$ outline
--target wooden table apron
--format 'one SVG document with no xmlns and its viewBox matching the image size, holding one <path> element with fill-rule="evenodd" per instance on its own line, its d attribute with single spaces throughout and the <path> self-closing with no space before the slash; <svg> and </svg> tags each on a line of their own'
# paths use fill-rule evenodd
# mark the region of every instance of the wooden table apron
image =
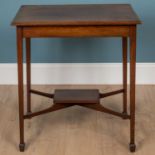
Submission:
<svg viewBox="0 0 155 155">
<path fill-rule="evenodd" d="M 104 26 L 98 25 L 100 26 L 17 26 L 17 36 L 18 70 L 18 81 L 19 105 L 20 127 L 20 148 L 24 147 L 24 120 L 28 114 L 31 114 L 31 93 L 36 93 L 46 96 L 48 96 L 48 94 L 35 91 L 31 90 L 31 65 L 30 59 L 31 61 L 30 54 L 31 56 L 30 45 L 30 39 L 33 38 L 38 37 L 36 38 L 45 37 L 99 37 L 122 37 L 123 57 L 123 108 L 123 112 L 126 116 L 127 112 L 127 40 L 129 37 L 130 41 L 130 114 L 128 118 L 130 119 L 130 146 L 135 145 L 135 74 L 136 52 L 136 25 L 116 26 Z M 23 38 L 25 38 L 26 44 L 26 53 L 27 73 L 27 115 L 24 115 L 24 107 L 23 76 Z"/>
</svg>

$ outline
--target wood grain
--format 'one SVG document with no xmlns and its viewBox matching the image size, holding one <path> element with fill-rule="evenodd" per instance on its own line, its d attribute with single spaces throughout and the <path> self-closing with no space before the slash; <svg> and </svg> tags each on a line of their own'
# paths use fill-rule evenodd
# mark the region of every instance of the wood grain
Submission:
<svg viewBox="0 0 155 155">
<path fill-rule="evenodd" d="M 104 37 L 102 36 L 106 37 L 106 36 L 110 37 L 114 37 L 129 36 L 129 30 L 130 32 L 129 26 L 35 26 L 37 27 L 32 26 L 28 26 L 23 28 L 23 36 L 26 37 L 73 37 L 71 38 L 76 37 Z"/>
<path fill-rule="evenodd" d="M 90 4 L 88 5 L 26 5 L 21 7 L 18 12 L 12 23 L 12 25 L 21 26 L 36 26 L 40 25 L 44 26 L 46 25 L 50 26 L 57 25 L 106 25 L 131 25 L 140 24 L 141 22 L 138 17 L 129 4 Z"/>
<path fill-rule="evenodd" d="M 109 36 L 130 37 L 130 118 L 130 143 L 129 147 L 131 152 L 134 152 L 136 147 L 135 142 L 135 75 L 136 53 L 136 27 L 140 22 L 139 18 L 134 12 L 131 6 L 127 4 L 102 4 L 98 5 L 54 5 L 42 6 L 44 5 L 36 6 L 22 6 L 11 24 L 17 27 L 18 67 L 18 81 L 19 103 L 20 130 L 20 146 L 19 144 L 20 151 L 24 151 L 24 130 L 23 113 L 24 109 L 23 104 L 24 99 L 23 98 L 23 60 L 22 56 L 23 56 L 22 50 L 23 38 L 40 37 L 98 37 Z M 27 92 L 30 93 L 30 55 L 31 54 L 27 54 L 27 81 L 28 83 Z M 105 108 L 93 106 L 93 107 L 89 105 L 89 108 L 97 109 L 101 111 L 107 111 L 107 113 L 114 113 L 114 112 Z M 123 98 L 124 99 L 123 109 L 125 109 L 123 112 L 123 117 L 125 120 L 126 112 L 126 94 Z M 47 110 L 40 110 L 42 111 L 35 113 L 37 114 L 31 113 L 30 115 L 26 115 L 27 119 L 33 115 L 36 116 L 46 112 Z M 30 51 L 30 40 L 26 39 L 27 40 L 26 45 L 27 49 L 25 50 L 29 53 Z M 46 96 L 50 95 L 48 93 L 44 93 L 33 91 L 36 94 L 40 94 Z M 124 64 L 123 69 L 124 72 L 123 79 L 126 78 L 126 67 Z M 31 110 L 29 101 L 30 97 L 28 93 L 28 112 Z M 48 113 L 49 112 L 61 107 L 57 106 L 59 107 L 48 108 Z M 126 43 L 123 43 L 123 52 L 127 50 Z M 125 65 L 127 55 L 123 55 L 123 61 Z M 61 98 L 65 99 L 58 92 L 58 97 L 56 101 Z M 126 80 L 127 79 L 123 80 L 124 84 L 124 91 L 126 88 Z M 90 94 L 86 96 L 90 103 Z M 120 116 L 120 113 L 115 113 L 115 115 Z M 86 100 L 83 96 L 82 99 Z M 96 96 L 92 98 L 96 98 L 97 94 Z M 81 95 L 78 97 L 81 98 Z M 126 93 L 126 91 L 123 92 Z"/>
<path fill-rule="evenodd" d="M 129 133 L 129 122 L 113 116 L 95 111 L 77 106 L 37 117 L 34 119 L 25 121 L 27 148 L 23 155 L 37 155 L 39 154 L 44 155 L 48 154 L 53 155 L 110 155 L 116 154 L 121 155 L 129 155 L 131 154 L 126 147 L 128 145 Z M 138 155 L 154 155 L 155 133 L 155 111 L 154 113 L 155 105 L 154 103 L 155 99 L 155 86 L 151 85 L 149 86 L 137 86 L 136 93 L 137 95 L 136 110 L 136 137 L 137 151 L 133 154 Z M 21 155 L 18 149 L 18 140 L 19 136 L 18 119 L 17 86 L 0 86 L 0 154 L 7 155 Z M 48 93 L 54 92 L 54 89 L 66 89 L 70 88 L 85 89 L 100 89 L 101 92 L 106 92 L 120 88 L 122 86 L 77 86 L 68 85 L 64 86 L 33 86 L 34 89 L 43 90 Z M 103 99 L 102 104 L 114 109 L 115 110 L 121 110 L 122 106 L 122 95 L 118 95 Z M 32 98 L 32 109 L 42 109 L 53 103 L 50 99 L 33 95 Z"/>
<path fill-rule="evenodd" d="M 100 100 L 100 98 L 99 91 L 96 89 L 90 90 L 86 89 L 84 90 L 80 89 L 76 90 L 75 89 L 69 90 L 71 89 L 67 90 L 69 89 L 65 90 L 67 89 L 63 90 L 65 89 L 61 90 L 55 90 L 54 97 L 54 103 L 59 104 L 66 104 L 64 103 L 69 104 L 99 104 Z"/>
</svg>

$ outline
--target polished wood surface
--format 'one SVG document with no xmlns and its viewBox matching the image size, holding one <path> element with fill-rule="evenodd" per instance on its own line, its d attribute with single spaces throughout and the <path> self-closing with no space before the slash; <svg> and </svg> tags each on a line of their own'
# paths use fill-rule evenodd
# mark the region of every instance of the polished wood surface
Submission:
<svg viewBox="0 0 155 155">
<path fill-rule="evenodd" d="M 31 92 L 30 94 L 31 86 L 31 39 L 30 38 L 26 38 L 26 69 L 27 75 L 26 73 L 27 77 L 26 80 L 27 78 L 27 113 L 31 113 Z"/>
<path fill-rule="evenodd" d="M 47 93 L 40 91 L 32 89 L 27 93 L 30 93 L 46 97 L 53 99 L 54 104 L 47 108 L 43 109 L 39 111 L 33 112 L 28 112 L 25 116 L 24 114 L 24 119 L 29 119 L 33 117 L 37 116 L 51 112 L 65 108 L 66 108 L 77 105 L 80 106 L 103 112 L 120 117 L 124 119 L 131 119 L 131 115 L 128 115 L 128 113 L 123 111 L 123 112 L 119 113 L 121 112 L 115 111 L 113 110 L 103 106 L 100 103 L 100 99 L 111 96 L 120 94 L 121 93 L 127 93 L 127 89 L 125 92 L 125 89 L 121 89 L 104 93 L 98 91 L 100 90 L 94 89 L 66 89 L 60 90 L 56 89 L 54 93 L 55 94 Z M 123 105 L 123 110 L 124 108 L 124 103 Z M 29 107 L 28 103 L 27 106 L 28 107 Z M 127 96 L 126 94 L 125 96 Z"/>
<path fill-rule="evenodd" d="M 64 5 L 37 6 L 23 6 L 17 14 L 17 15 L 11 24 L 16 26 L 17 30 L 17 45 L 18 67 L 18 81 L 19 103 L 20 143 L 19 145 L 20 151 L 24 151 L 25 146 L 24 139 L 24 119 L 29 119 L 33 117 L 72 106 L 77 104 L 84 107 L 114 115 L 120 117 L 124 119 L 130 119 L 130 142 L 129 147 L 131 152 L 135 152 L 136 148 L 135 141 L 135 92 L 136 58 L 136 38 L 137 24 L 141 23 L 137 16 L 132 9 L 130 5 L 124 4 L 108 4 L 104 5 Z M 85 99 L 82 93 L 75 93 L 74 101 L 70 96 L 71 92 L 65 91 L 65 96 L 59 91 L 53 94 L 43 92 L 37 90 L 31 89 L 31 54 L 30 47 L 31 49 L 30 39 L 34 37 L 101 37 L 121 37 L 122 39 L 123 72 L 123 88 L 121 89 L 106 93 L 99 93 L 95 94 L 93 89 L 92 100 L 96 99 L 94 104 L 89 104 L 85 103 L 81 104 L 82 101 L 90 101 L 90 95 L 87 90 L 85 93 L 86 97 Z M 109 96 L 118 94 L 123 92 L 123 108 L 122 112 L 114 111 L 101 105 L 98 101 L 98 96 L 102 99 Z M 39 111 L 31 112 L 31 94 L 35 94 L 47 97 L 54 99 L 55 103 L 51 106 L 45 109 Z M 23 82 L 23 41 L 24 37 L 26 40 L 26 52 L 27 74 L 27 114 L 24 114 Z M 130 111 L 128 115 L 127 107 L 127 50 L 128 44 L 127 40 L 129 37 L 130 43 L 129 47 L 130 51 Z M 73 104 L 67 104 L 66 100 L 70 102 L 72 100 Z M 80 104 L 78 104 L 79 98 L 84 99 L 80 101 Z"/>
<path fill-rule="evenodd" d="M 0 154 L 3 155 L 48 155 L 98 155 L 131 155 L 131 154 L 126 147 L 128 143 L 129 135 L 129 121 L 127 120 L 120 119 L 114 116 L 77 106 L 40 116 L 36 117 L 33 119 L 25 121 L 25 125 L 27 148 L 24 153 L 19 152 L 17 147 L 19 134 L 18 115 L 18 86 L 1 86 L 0 87 Z M 154 105 L 155 98 L 154 91 L 155 93 L 155 88 L 154 84 L 149 86 L 145 85 L 139 86 L 139 84 L 136 88 L 136 134 L 137 150 L 133 155 L 154 155 L 155 133 L 155 103 Z M 54 93 L 54 89 L 99 89 L 101 93 L 106 93 L 110 91 L 114 91 L 121 88 L 123 86 L 93 85 L 84 85 L 80 86 L 74 85 L 57 86 L 53 85 L 43 86 L 36 86 L 32 85 L 33 89 L 41 90 L 48 93 Z M 101 100 L 101 104 L 106 106 L 114 110 L 122 111 L 122 94 L 107 98 Z M 33 109 L 40 110 L 45 108 L 54 102 L 49 98 L 32 95 L 32 100 L 34 104 L 32 106 Z M 128 90 L 128 103 L 129 101 L 129 92 Z M 25 105 L 25 114 L 26 112 L 26 103 Z M 25 92 L 25 100 L 26 98 L 26 90 Z"/>
<path fill-rule="evenodd" d="M 128 56 L 128 52 L 127 47 L 128 49 L 127 45 L 128 47 L 127 41 L 128 43 L 128 38 L 127 37 L 123 37 L 122 40 L 122 47 L 123 51 L 122 49 L 122 55 L 123 69 L 123 79 L 122 77 L 123 81 L 123 87 L 124 91 L 123 96 L 123 106 L 124 104 L 123 109 L 123 113 L 126 114 L 127 114 L 127 66 Z"/>
<path fill-rule="evenodd" d="M 132 25 L 139 24 L 141 23 L 138 17 L 129 4 L 95 4 L 89 5 L 91 4 L 87 5 L 27 5 L 21 7 L 15 18 L 12 23 L 12 25 L 21 26 L 37 26 L 35 25 L 49 26 L 58 25 L 56 26 L 69 25 L 100 25 Z"/>
<path fill-rule="evenodd" d="M 133 153 L 134 152 L 136 147 L 135 142 L 135 92 L 136 76 L 136 27 L 132 27 L 131 29 L 130 36 L 130 113 L 131 117 L 130 122 L 130 149 Z"/>
<path fill-rule="evenodd" d="M 130 30 L 129 26 L 39 26 L 35 27 L 33 26 L 23 27 L 23 37 L 31 37 L 35 38 L 40 37 L 71 37 L 75 38 L 80 37 L 84 38 L 85 37 L 121 37 L 125 37 L 129 36 Z"/>
<path fill-rule="evenodd" d="M 24 111 L 24 93 L 23 86 L 24 88 L 23 81 L 23 37 L 22 28 L 17 28 L 16 34 L 17 38 L 17 56 L 18 72 L 18 92 L 19 96 L 18 94 L 19 110 L 19 117 L 20 133 L 20 142 L 19 146 L 21 151 L 24 151 L 25 146 L 24 139 L 24 117 L 23 119 Z"/>
<path fill-rule="evenodd" d="M 77 90 L 73 89 L 71 90 L 67 89 L 65 90 L 55 90 L 55 91 L 54 95 L 55 93 L 53 100 L 54 98 L 54 103 L 62 104 L 60 103 L 65 104 L 65 103 L 68 104 L 94 104 L 99 103 L 100 96 L 99 94 L 99 90 L 85 90 L 87 89 L 81 90 L 83 89 Z"/>
</svg>

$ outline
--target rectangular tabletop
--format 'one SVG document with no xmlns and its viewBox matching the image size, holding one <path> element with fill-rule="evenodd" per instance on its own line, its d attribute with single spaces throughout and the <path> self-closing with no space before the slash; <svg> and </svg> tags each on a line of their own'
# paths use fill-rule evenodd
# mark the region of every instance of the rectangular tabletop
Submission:
<svg viewBox="0 0 155 155">
<path fill-rule="evenodd" d="M 45 26 L 60 26 L 65 25 L 69 26 L 74 25 L 134 25 L 139 24 L 141 23 L 138 17 L 132 8 L 129 4 L 92 4 L 88 5 L 25 5 L 21 7 L 17 14 L 12 23 L 12 25 L 19 26 L 38 26 L 36 25 Z"/>
</svg>

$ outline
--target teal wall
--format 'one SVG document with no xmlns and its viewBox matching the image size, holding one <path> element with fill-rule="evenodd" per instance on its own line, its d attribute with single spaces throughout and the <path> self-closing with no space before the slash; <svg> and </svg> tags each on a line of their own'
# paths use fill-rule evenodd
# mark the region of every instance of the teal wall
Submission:
<svg viewBox="0 0 155 155">
<path fill-rule="evenodd" d="M 0 0 L 0 63 L 12 63 L 16 62 L 16 37 L 15 28 L 10 26 L 11 21 L 15 15 L 20 6 L 24 4 L 76 4 L 99 3 L 130 3 L 136 11 L 139 16 L 143 22 L 143 25 L 138 25 L 137 61 L 140 62 L 155 62 L 155 38 L 154 40 L 155 32 L 155 0 L 148 0 L 150 1 L 142 0 L 52 0 Z M 78 63 L 83 62 L 81 63 L 100 62 L 121 62 L 121 38 L 105 38 L 71 39 L 72 38 L 65 39 L 61 38 L 57 39 L 32 39 L 32 61 L 36 63 L 61 63 L 59 62 L 68 63 L 73 62 Z"/>
</svg>

